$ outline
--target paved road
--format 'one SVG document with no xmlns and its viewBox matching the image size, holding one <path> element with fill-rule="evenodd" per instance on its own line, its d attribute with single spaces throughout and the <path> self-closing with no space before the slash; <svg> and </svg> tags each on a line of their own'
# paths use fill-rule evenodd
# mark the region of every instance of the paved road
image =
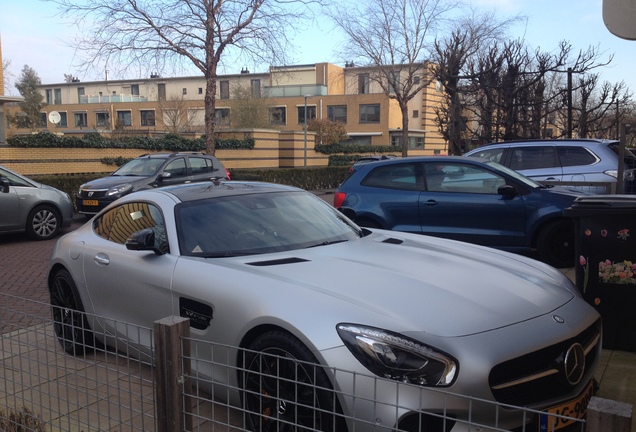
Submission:
<svg viewBox="0 0 636 432">
<path fill-rule="evenodd" d="M 39 317 L 50 318 L 49 298 L 46 281 L 46 276 L 50 254 L 57 238 L 46 241 L 34 241 L 27 239 L 24 234 L 0 235 L 0 294 L 0 320 L 2 333 L 26 327 L 40 322 Z M 84 221 L 80 219 L 72 224 L 65 232 L 75 229 Z M 11 296 L 29 300 L 25 302 Z"/>
</svg>

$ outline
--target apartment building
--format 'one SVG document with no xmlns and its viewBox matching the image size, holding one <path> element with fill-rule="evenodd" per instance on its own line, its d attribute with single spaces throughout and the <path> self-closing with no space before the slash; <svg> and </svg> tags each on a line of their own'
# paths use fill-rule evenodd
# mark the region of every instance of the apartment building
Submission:
<svg viewBox="0 0 636 432">
<path fill-rule="evenodd" d="M 350 143 L 378 145 L 398 145 L 401 137 L 402 118 L 398 105 L 383 92 L 380 85 L 372 79 L 373 69 L 348 64 L 343 67 L 329 63 L 273 67 L 266 73 L 252 73 L 245 69 L 239 74 L 219 76 L 217 82 L 215 119 L 218 128 L 228 130 L 236 127 L 231 120 L 240 108 L 239 99 L 254 98 L 265 111 L 266 125 L 259 127 L 285 131 L 302 131 L 306 121 L 316 118 L 339 121 L 344 124 Z M 111 80 L 106 77 L 103 81 L 83 82 L 75 79 L 70 82 L 42 85 L 40 88 L 46 104 L 41 113 L 40 129 L 63 134 L 83 134 L 89 132 L 109 134 L 116 132 L 151 134 L 159 134 L 171 131 L 196 135 L 204 132 L 204 100 L 206 85 L 204 76 L 176 77 L 164 77 L 154 74 L 144 79 Z M 428 154 L 446 153 L 446 145 L 434 122 L 434 109 L 442 100 L 439 88 L 434 81 L 409 102 L 409 148 L 423 150 Z M 16 128 L 8 121 L 7 136 L 32 132 Z M 5 106 L 6 118 L 18 110 L 18 106 Z M 424 66 L 418 79 L 430 80 L 428 71 Z"/>
</svg>

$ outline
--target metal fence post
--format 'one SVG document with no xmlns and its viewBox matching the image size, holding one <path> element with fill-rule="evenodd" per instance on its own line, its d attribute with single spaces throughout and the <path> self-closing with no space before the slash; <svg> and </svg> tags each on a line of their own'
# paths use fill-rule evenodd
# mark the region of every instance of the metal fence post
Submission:
<svg viewBox="0 0 636 432">
<path fill-rule="evenodd" d="M 631 432 L 632 410 L 632 405 L 627 403 L 595 397 L 592 397 L 588 405 L 587 412 L 587 423 L 586 432 Z"/>
<path fill-rule="evenodd" d="M 179 432 L 192 430 L 192 416 L 183 414 L 191 411 L 192 402 L 190 396 L 192 383 L 183 377 L 191 376 L 190 347 L 189 337 L 190 333 L 189 319 L 175 316 L 170 316 L 154 323 L 155 363 L 157 432 Z"/>
</svg>

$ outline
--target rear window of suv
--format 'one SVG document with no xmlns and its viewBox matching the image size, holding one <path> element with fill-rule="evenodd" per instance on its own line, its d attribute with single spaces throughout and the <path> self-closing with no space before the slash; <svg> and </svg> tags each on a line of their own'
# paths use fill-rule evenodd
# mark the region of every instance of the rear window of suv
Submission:
<svg viewBox="0 0 636 432">
<path fill-rule="evenodd" d="M 557 150 L 562 167 L 569 166 L 573 166 L 590 165 L 596 163 L 598 160 L 590 151 L 585 148 L 581 147 L 563 146 L 557 146 Z"/>
</svg>

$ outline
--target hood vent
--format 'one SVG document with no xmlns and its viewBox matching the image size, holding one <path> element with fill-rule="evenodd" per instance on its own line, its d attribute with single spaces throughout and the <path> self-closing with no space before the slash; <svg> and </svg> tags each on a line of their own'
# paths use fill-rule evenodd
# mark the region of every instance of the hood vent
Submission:
<svg viewBox="0 0 636 432">
<path fill-rule="evenodd" d="M 308 261 L 309 260 L 298 258 L 284 258 L 282 259 L 272 260 L 247 263 L 248 265 L 257 266 L 271 266 L 289 264 L 299 263 Z"/>
<path fill-rule="evenodd" d="M 396 244 L 397 245 L 402 244 L 404 241 L 402 239 L 392 238 L 388 238 L 384 240 L 383 239 L 382 243 Z"/>
</svg>

